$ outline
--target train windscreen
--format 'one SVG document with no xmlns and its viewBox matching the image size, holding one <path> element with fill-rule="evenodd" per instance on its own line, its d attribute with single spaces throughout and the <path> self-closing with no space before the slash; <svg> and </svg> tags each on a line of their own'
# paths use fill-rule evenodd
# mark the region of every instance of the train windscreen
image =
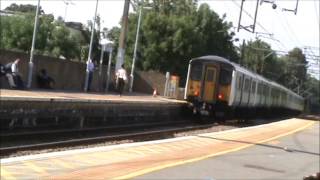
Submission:
<svg viewBox="0 0 320 180">
<path fill-rule="evenodd" d="M 202 64 L 197 62 L 195 62 L 191 64 L 191 68 L 190 77 L 191 80 L 197 81 L 201 80 L 202 72 Z"/>
<path fill-rule="evenodd" d="M 219 82 L 221 85 L 229 85 L 231 83 L 232 77 L 232 70 L 222 68 L 220 71 L 220 75 Z"/>
</svg>

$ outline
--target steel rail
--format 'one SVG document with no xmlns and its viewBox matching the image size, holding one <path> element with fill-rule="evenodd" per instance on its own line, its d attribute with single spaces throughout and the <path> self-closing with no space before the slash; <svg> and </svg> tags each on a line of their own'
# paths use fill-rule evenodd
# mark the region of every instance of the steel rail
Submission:
<svg viewBox="0 0 320 180">
<path fill-rule="evenodd" d="M 32 128 L 30 131 L 12 132 L 6 133 L 4 132 L 0 133 L 0 138 L 21 137 L 26 136 L 30 137 L 31 136 L 35 136 L 46 135 L 50 134 L 51 135 L 63 133 L 68 133 L 89 132 L 97 131 L 110 130 L 108 131 L 122 130 L 136 128 L 143 128 L 154 127 L 164 125 L 169 125 L 182 124 L 190 122 L 191 121 L 185 121 L 181 120 L 181 121 L 168 122 L 164 122 L 146 123 L 140 123 L 124 125 L 113 125 L 109 126 L 97 127 L 79 128 L 65 129 L 62 128 L 57 130 L 53 130 L 49 128 L 48 129 L 32 131 Z"/>
<path fill-rule="evenodd" d="M 209 128 L 215 126 L 214 124 L 207 124 L 205 125 L 193 125 L 185 127 L 173 128 L 166 128 L 159 130 L 153 130 L 142 132 L 133 132 L 120 134 L 116 134 L 96 137 L 84 138 L 77 139 L 67 140 L 52 142 L 41 143 L 28 145 L 22 145 L 7 147 L 1 147 L 0 150 L 0 155 L 2 156 L 6 156 L 20 151 L 33 150 L 39 150 L 64 147 L 80 146 L 93 144 L 100 143 L 113 140 L 136 139 L 139 140 L 140 137 L 144 138 L 148 137 L 165 135 L 179 132 Z"/>
</svg>

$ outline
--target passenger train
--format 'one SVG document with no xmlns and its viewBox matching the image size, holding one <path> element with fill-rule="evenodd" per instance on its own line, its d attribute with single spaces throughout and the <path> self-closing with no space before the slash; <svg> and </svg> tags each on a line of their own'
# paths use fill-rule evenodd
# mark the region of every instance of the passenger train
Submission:
<svg viewBox="0 0 320 180">
<path fill-rule="evenodd" d="M 246 114 L 288 112 L 300 113 L 304 108 L 304 99 L 300 96 L 285 87 L 267 79 L 240 66 L 224 58 L 217 56 L 204 56 L 190 60 L 189 65 L 184 97 L 188 102 L 193 111 L 194 114 L 207 115 L 212 115 L 218 117 L 225 117 L 232 114 L 240 115 Z"/>
</svg>

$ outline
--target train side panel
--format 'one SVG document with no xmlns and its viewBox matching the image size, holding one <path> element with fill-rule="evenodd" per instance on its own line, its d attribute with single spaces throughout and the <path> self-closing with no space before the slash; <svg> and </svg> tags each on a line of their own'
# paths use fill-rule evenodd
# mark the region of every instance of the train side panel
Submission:
<svg viewBox="0 0 320 180">
<path fill-rule="evenodd" d="M 223 58 L 216 56 L 203 56 L 190 61 L 186 86 L 185 97 L 192 105 L 194 111 L 203 115 L 214 115 L 228 113 L 232 111 L 236 111 L 244 114 L 248 112 L 247 110 L 255 110 L 249 112 L 257 112 L 265 113 L 274 112 L 280 112 L 283 110 L 294 111 L 298 112 L 303 110 L 304 104 L 303 98 L 284 87 L 274 82 L 270 81 L 231 62 Z M 281 111 L 272 111 L 277 109 Z"/>
</svg>

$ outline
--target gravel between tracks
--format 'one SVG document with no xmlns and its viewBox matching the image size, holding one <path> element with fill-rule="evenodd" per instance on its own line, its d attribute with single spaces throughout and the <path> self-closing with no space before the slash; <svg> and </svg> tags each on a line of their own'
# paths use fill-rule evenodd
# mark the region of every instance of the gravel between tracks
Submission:
<svg viewBox="0 0 320 180">
<path fill-rule="evenodd" d="M 95 143 L 87 145 L 83 145 L 73 146 L 63 147 L 51 148 L 39 150 L 31 150 L 21 151 L 5 156 L 1 156 L 1 159 L 4 158 L 23 156 L 27 155 L 38 154 L 53 152 L 63 151 L 77 149 L 81 149 L 97 147 L 114 145 L 119 144 L 147 141 L 155 140 L 172 138 L 177 137 L 189 136 L 212 132 L 217 132 L 231 129 L 238 128 L 238 127 L 230 125 L 220 125 L 216 124 L 208 128 L 196 130 L 191 130 L 165 135 L 157 136 L 147 136 L 142 138 L 138 138 L 119 140 L 106 141 L 102 143 Z"/>
<path fill-rule="evenodd" d="M 21 151 L 15 153 L 9 154 L 11 155 L 0 156 L 1 159 L 5 158 L 21 156 L 36 154 L 63 151 L 77 149 L 81 149 L 97 147 L 106 146 L 129 143 L 147 141 L 165 139 L 177 137 L 189 136 L 201 134 L 206 133 L 223 131 L 238 128 L 249 126 L 257 125 L 267 123 L 274 121 L 278 121 L 282 119 L 279 119 L 267 120 L 268 122 L 264 120 L 260 119 L 255 119 L 254 124 L 244 124 L 240 123 L 236 120 L 233 122 L 229 122 L 223 125 L 215 124 L 208 128 L 195 130 L 189 130 L 181 132 L 177 132 L 172 134 L 162 135 L 161 136 L 157 135 L 153 135 L 136 138 L 117 140 L 107 141 L 100 143 L 94 143 L 87 145 L 82 145 L 63 147 L 51 148 L 39 150 L 35 150 Z M 318 121 L 320 121 L 320 116 L 318 115 L 311 118 L 310 117 L 302 116 L 300 118 L 308 119 L 312 119 Z"/>
</svg>

